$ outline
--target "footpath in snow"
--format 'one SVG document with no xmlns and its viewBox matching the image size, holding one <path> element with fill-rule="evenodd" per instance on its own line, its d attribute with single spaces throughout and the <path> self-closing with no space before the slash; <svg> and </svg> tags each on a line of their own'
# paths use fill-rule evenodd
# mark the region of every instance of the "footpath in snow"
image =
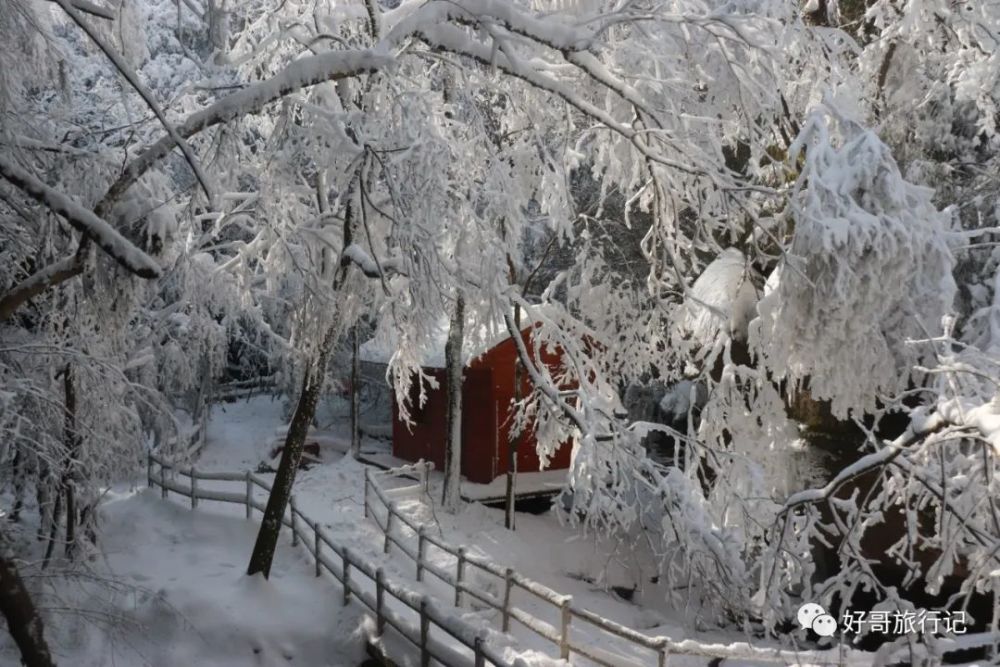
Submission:
<svg viewBox="0 0 1000 667">
<path fill-rule="evenodd" d="M 651 579 L 653 568 L 636 560 L 626 547 L 596 543 L 559 524 L 554 515 L 518 514 L 518 530 L 512 533 L 503 528 L 503 512 L 468 503 L 457 516 L 434 511 L 432 504 L 419 499 L 401 500 L 400 508 L 434 527 L 439 536 L 454 546 L 465 545 L 470 552 L 490 559 L 574 599 L 575 605 L 650 636 L 667 636 L 674 640 L 694 639 L 689 625 L 670 610 L 644 602 L 642 590 L 634 594 L 640 605 L 607 591 L 612 584 L 625 594 L 636 581 L 627 573 L 640 571 L 647 600 L 662 599 Z M 445 602 L 454 599 L 453 588 L 428 576 L 422 584 L 415 581 L 413 561 L 394 548 L 387 557 L 382 554 L 383 534 L 374 523 L 363 518 L 363 491 L 364 467 L 349 458 L 340 456 L 339 447 L 321 447 L 323 463 L 299 472 L 295 487 L 296 504 L 308 515 L 319 520 L 327 534 L 378 561 L 388 573 L 411 588 Z M 232 470 L 250 469 L 268 456 L 274 435 L 281 423 L 281 403 L 264 396 L 218 408 L 208 431 L 208 444 L 197 466 L 203 469 Z M 498 612 L 468 602 L 454 613 L 473 626 L 499 628 Z M 554 646 L 515 622 L 511 629 L 519 649 L 552 655 Z M 558 623 L 552 609 L 527 597 L 516 604 L 557 627 Z M 725 644 L 745 641 L 744 637 L 722 632 L 697 632 L 698 641 Z M 673 654 L 671 665 L 706 665 L 705 659 Z M 322 440 L 337 441 L 336 423 L 333 429 L 324 430 Z M 363 449 L 368 450 L 378 445 L 366 440 Z M 432 498 L 440 494 L 436 484 L 432 483 Z"/>
<path fill-rule="evenodd" d="M 281 544 L 269 580 L 244 575 L 259 523 L 246 521 L 240 509 L 215 504 L 193 511 L 176 502 L 162 500 L 159 493 L 149 490 L 133 493 L 112 493 L 102 507 L 104 561 L 95 569 L 110 585 L 91 586 L 93 597 L 73 603 L 90 614 L 99 614 L 94 623 L 83 624 L 82 636 L 60 638 L 73 646 L 54 646 L 62 664 L 83 667 L 129 667 L 152 666 L 273 667 L 290 665 L 356 667 L 364 657 L 361 614 L 355 607 L 342 608 L 338 588 L 331 582 L 313 577 L 309 555 Z"/>
<path fill-rule="evenodd" d="M 97 570 L 116 587 L 110 603 L 104 586 L 79 606 L 102 611 L 112 630 L 84 624 L 77 636 L 57 638 L 56 649 L 65 663 L 87 667 L 102 665 L 254 665 L 358 666 L 364 659 L 365 642 L 373 635 L 373 620 L 357 602 L 343 607 L 343 590 L 330 576 L 315 577 L 313 559 L 303 546 L 293 547 L 287 530 L 283 531 L 270 581 L 244 575 L 259 525 L 259 512 L 248 522 L 243 506 L 204 501 L 193 511 L 187 499 L 174 494 L 165 502 L 157 491 L 112 491 L 102 507 L 104 559 Z M 650 567 L 631 559 L 628 550 L 597 544 L 560 525 L 554 515 L 519 514 L 516 533 L 503 529 L 503 512 L 468 503 L 457 516 L 438 512 L 427 498 L 400 496 L 397 508 L 430 527 L 440 539 L 488 559 L 573 598 L 574 605 L 651 636 L 663 635 L 675 640 L 691 638 L 684 623 L 669 610 L 631 602 L 608 592 L 606 583 L 628 589 L 628 572 L 652 573 Z M 468 595 L 461 608 L 453 608 L 454 589 L 430 576 L 416 583 L 413 561 L 397 548 L 383 554 L 383 532 L 363 514 L 365 466 L 342 454 L 339 446 L 321 447 L 321 463 L 299 472 L 295 486 L 297 508 L 319 524 L 324 533 L 416 593 L 428 595 L 470 627 L 491 631 L 490 642 L 521 666 L 555 663 L 553 645 L 514 621 L 509 639 L 499 634 L 500 612 L 476 604 Z M 268 459 L 282 421 L 282 402 L 263 396 L 214 407 L 205 447 L 196 465 L 200 471 L 247 471 Z M 402 665 L 419 665 L 419 651 L 391 633 L 383 639 L 390 655 Z M 551 609 L 525 595 L 515 605 L 554 626 L 559 624 Z M 628 665 L 636 661 L 629 649 L 610 641 L 602 647 Z M 700 642 L 744 642 L 743 637 L 725 633 L 697 633 Z M 674 654 L 670 665 L 706 665 L 707 659 Z M 332 419 L 325 439 L 334 445 L 343 437 Z M 431 483 L 432 498 L 440 492 L 438 483 Z M 645 655 L 637 664 L 646 664 L 655 656 Z M 655 587 L 647 586 L 649 599 L 655 598 Z M 749 663 L 727 659 L 726 666 Z M 377 442 L 366 441 L 363 448 L 377 447 Z M 577 655 L 573 664 L 589 664 Z"/>
</svg>

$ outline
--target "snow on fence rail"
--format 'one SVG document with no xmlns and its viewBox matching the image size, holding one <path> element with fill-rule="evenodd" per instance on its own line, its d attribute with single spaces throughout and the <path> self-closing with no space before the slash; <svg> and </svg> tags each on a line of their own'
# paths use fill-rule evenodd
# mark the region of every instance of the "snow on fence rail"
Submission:
<svg viewBox="0 0 1000 667">
<path fill-rule="evenodd" d="M 556 646 L 560 658 L 567 659 L 574 653 L 607 667 L 618 667 L 650 664 L 640 655 L 644 653 L 660 667 L 665 667 L 671 654 L 718 659 L 740 659 L 785 664 L 872 665 L 872 655 L 843 646 L 821 651 L 800 651 L 756 647 L 744 642 L 729 644 L 711 644 L 690 640 L 677 641 L 661 636 L 651 637 L 574 605 L 572 598 L 487 559 L 469 553 L 464 546 L 455 547 L 428 533 L 426 526 L 400 512 L 396 502 L 378 482 L 379 478 L 418 475 L 418 484 L 390 490 L 394 496 L 414 489 L 426 494 L 431 462 L 419 463 L 382 471 L 365 470 L 364 509 L 366 519 L 370 517 L 384 534 L 384 552 L 389 553 L 392 543 L 416 564 L 415 577 L 418 582 L 429 572 L 454 590 L 455 606 L 461 606 L 464 594 L 500 613 L 500 630 L 508 634 L 511 618 Z M 558 627 L 512 604 L 512 594 L 515 589 L 523 590 L 553 607 L 558 619 Z M 639 661 L 599 648 L 606 638 L 596 637 L 593 629 L 617 637 L 639 648 Z M 468 575 L 470 567 L 497 578 L 502 595 L 498 596 L 482 588 L 477 588 Z M 435 564 L 428 559 L 429 545 L 455 559 L 454 572 Z M 587 631 L 571 631 L 573 619 L 586 623 Z M 377 507 L 384 515 L 384 521 L 376 512 Z M 410 540 L 403 534 L 409 529 Z"/>
<path fill-rule="evenodd" d="M 382 636 L 388 624 L 421 652 L 420 667 L 429 667 L 431 658 L 448 667 L 463 667 L 470 662 L 469 657 L 431 635 L 432 627 L 442 631 L 472 653 L 472 663 L 476 667 L 484 667 L 487 663 L 502 667 L 513 667 L 512 663 L 486 641 L 487 631 L 475 628 L 445 610 L 431 598 L 386 577 L 383 570 L 350 549 L 337 544 L 312 520 L 296 507 L 294 495 L 282 524 L 291 529 L 293 546 L 302 544 L 314 559 L 317 578 L 325 570 L 341 584 L 345 607 L 354 597 L 375 614 L 377 633 Z M 200 499 L 245 505 L 247 519 L 251 519 L 255 509 L 263 513 L 266 504 L 253 497 L 255 487 L 269 493 L 272 485 L 252 472 L 211 472 L 201 471 L 192 466 L 178 466 L 149 452 L 147 460 L 147 480 L 150 488 L 159 487 L 165 500 L 171 492 L 190 498 L 191 509 L 196 509 Z M 386 604 L 387 595 L 418 614 L 418 625 L 413 625 Z M 232 492 L 201 488 L 200 481 L 232 482 L 240 484 L 240 491 Z M 374 588 L 374 593 L 361 587 L 361 582 L 369 582 Z M 325 546 L 340 562 L 323 553 Z M 186 485 L 177 476 L 188 478 Z"/>
</svg>

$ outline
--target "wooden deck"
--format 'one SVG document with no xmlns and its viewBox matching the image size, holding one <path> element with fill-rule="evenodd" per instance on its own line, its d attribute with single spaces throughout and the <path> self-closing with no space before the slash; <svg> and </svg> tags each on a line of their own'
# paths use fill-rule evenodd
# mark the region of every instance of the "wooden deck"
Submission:
<svg viewBox="0 0 1000 667">
<path fill-rule="evenodd" d="M 525 500 L 556 496 L 562 490 L 567 474 L 567 470 L 549 470 L 540 472 L 519 473 L 516 479 L 515 500 Z M 476 484 L 462 480 L 460 497 L 465 501 L 489 504 L 503 501 L 506 496 L 506 475 L 501 475 L 488 484 Z M 383 451 L 363 451 L 359 460 L 363 463 L 384 470 L 412 464 Z M 440 481 L 442 473 L 436 470 L 431 473 L 433 479 Z"/>
</svg>

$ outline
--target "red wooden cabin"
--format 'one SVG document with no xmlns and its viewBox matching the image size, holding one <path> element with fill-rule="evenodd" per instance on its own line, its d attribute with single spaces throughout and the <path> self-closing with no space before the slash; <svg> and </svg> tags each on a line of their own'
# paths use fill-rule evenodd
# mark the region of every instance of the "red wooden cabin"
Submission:
<svg viewBox="0 0 1000 667">
<path fill-rule="evenodd" d="M 470 482 L 486 484 L 507 473 L 514 394 L 516 347 L 512 338 L 508 337 L 469 362 L 464 373 L 462 404 L 462 476 Z M 418 408 L 416 399 L 410 402 L 412 426 L 400 421 L 398 404 L 393 403 L 393 456 L 412 461 L 423 459 L 432 461 L 437 470 L 443 470 L 446 438 L 446 380 L 444 367 L 425 367 L 423 371 L 437 380 L 438 389 L 429 389 L 425 404 Z M 517 448 L 517 472 L 541 471 L 533 429 L 523 433 Z M 569 467 L 572 447 L 567 441 L 555 452 L 546 469 L 565 469 Z M 560 364 L 560 353 L 542 347 L 540 360 L 554 370 Z M 522 373 L 522 397 L 531 391 L 530 380 Z M 527 347 L 531 351 L 530 327 L 521 331 Z"/>
</svg>

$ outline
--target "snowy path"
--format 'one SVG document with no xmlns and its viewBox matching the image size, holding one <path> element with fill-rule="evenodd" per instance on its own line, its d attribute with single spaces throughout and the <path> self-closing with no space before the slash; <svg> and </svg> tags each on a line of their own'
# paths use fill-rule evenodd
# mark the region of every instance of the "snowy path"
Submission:
<svg viewBox="0 0 1000 667">
<path fill-rule="evenodd" d="M 608 593 L 603 585 L 587 582 L 597 573 L 605 573 L 611 584 L 631 585 L 624 575 L 625 566 L 636 566 L 634 562 L 622 563 L 619 556 L 562 526 L 550 515 L 518 514 L 518 529 L 514 534 L 503 528 L 503 512 L 476 504 L 466 504 L 458 515 L 446 515 L 422 505 L 408 508 L 421 513 L 421 520 L 438 520 L 449 543 L 470 546 L 470 550 L 505 565 L 511 565 L 527 576 L 570 596 L 582 607 L 650 635 L 660 634 L 681 640 L 687 636 L 682 623 L 655 609 L 628 603 Z M 328 532 L 383 561 L 387 570 L 413 583 L 414 566 L 405 556 L 391 553 L 387 559 L 382 554 L 382 534 L 375 524 L 363 518 L 363 489 L 364 467 L 354 461 L 324 452 L 327 462 L 299 472 L 294 488 L 298 507 L 311 516 L 319 519 Z M 197 466 L 228 471 L 251 469 L 266 456 L 269 443 L 282 423 L 281 402 L 264 396 L 215 407 L 208 431 L 208 442 Z M 513 632 L 521 645 L 552 655 L 552 645 L 515 623 Z M 558 628 L 558 614 L 550 606 L 534 601 L 527 595 L 516 603 Z M 472 623 L 499 627 L 497 612 L 466 607 L 455 611 Z M 441 600 L 453 600 L 453 591 L 429 577 L 422 588 Z M 674 657 L 670 663 L 700 665 L 706 661 Z M 640 651 L 648 663 L 651 653 Z"/>
<path fill-rule="evenodd" d="M 114 494 L 102 505 L 104 561 L 99 568 L 117 590 L 109 602 L 106 587 L 95 588 L 92 599 L 80 603 L 83 608 L 103 605 L 102 613 L 115 620 L 110 633 L 96 632 L 91 626 L 82 647 L 77 646 L 62 663 L 85 667 L 109 665 L 120 667 L 191 665 L 275 667 L 293 665 L 355 667 L 363 657 L 360 613 L 354 608 L 341 608 L 339 591 L 333 583 L 313 577 L 311 562 L 303 550 L 279 548 L 270 580 L 245 577 L 246 564 L 259 524 L 245 521 L 240 509 L 214 505 L 211 511 L 192 511 L 149 490 L 136 493 Z"/>
<path fill-rule="evenodd" d="M 723 632 L 692 632 L 690 621 L 655 603 L 666 598 L 649 579 L 654 570 L 648 564 L 637 561 L 626 545 L 599 544 L 560 525 L 553 515 L 519 514 L 516 533 L 503 529 L 503 512 L 477 504 L 466 504 L 457 516 L 438 512 L 418 499 L 400 499 L 400 508 L 425 522 L 438 522 L 441 537 L 454 546 L 460 545 L 501 565 L 514 567 L 518 572 L 561 593 L 573 596 L 574 605 L 650 636 L 666 636 L 674 640 L 695 639 L 700 642 L 726 644 L 745 641 L 745 637 Z M 383 534 L 376 524 L 363 516 L 364 466 L 350 458 L 324 451 L 324 463 L 298 473 L 295 485 L 297 508 L 319 520 L 326 533 L 384 568 L 387 574 L 416 591 L 446 602 L 454 600 L 453 588 L 431 576 L 421 584 L 415 581 L 414 562 L 394 548 L 388 556 L 382 554 Z M 208 443 L 197 467 L 231 471 L 251 469 L 265 457 L 276 428 L 281 425 L 281 404 L 264 396 L 249 401 L 226 405 L 214 412 L 208 431 Z M 596 633 L 588 638 L 626 664 L 655 665 L 655 654 L 579 623 L 576 632 Z M 472 626 L 499 629 L 499 612 L 469 602 L 468 597 L 462 608 L 454 609 L 454 614 Z M 536 652 L 533 660 L 548 661 L 543 657 L 558 654 L 551 644 L 514 621 L 511 629 L 519 647 Z M 521 591 L 515 605 L 557 628 L 559 624 L 558 611 Z M 611 584 L 627 588 L 636 584 L 628 572 L 647 572 L 637 597 L 639 604 L 628 602 L 608 592 Z M 706 665 L 708 659 L 672 654 L 670 665 Z M 489 590 L 500 586 L 493 576 L 482 574 L 480 583 Z M 440 564 L 454 569 L 454 560 L 439 552 Z M 762 663 L 726 660 L 726 666 Z M 582 657 L 573 656 L 573 664 L 589 664 Z M 290 550 L 285 538 L 278 552 Z M 432 485 L 433 498 L 440 492 Z"/>
</svg>

